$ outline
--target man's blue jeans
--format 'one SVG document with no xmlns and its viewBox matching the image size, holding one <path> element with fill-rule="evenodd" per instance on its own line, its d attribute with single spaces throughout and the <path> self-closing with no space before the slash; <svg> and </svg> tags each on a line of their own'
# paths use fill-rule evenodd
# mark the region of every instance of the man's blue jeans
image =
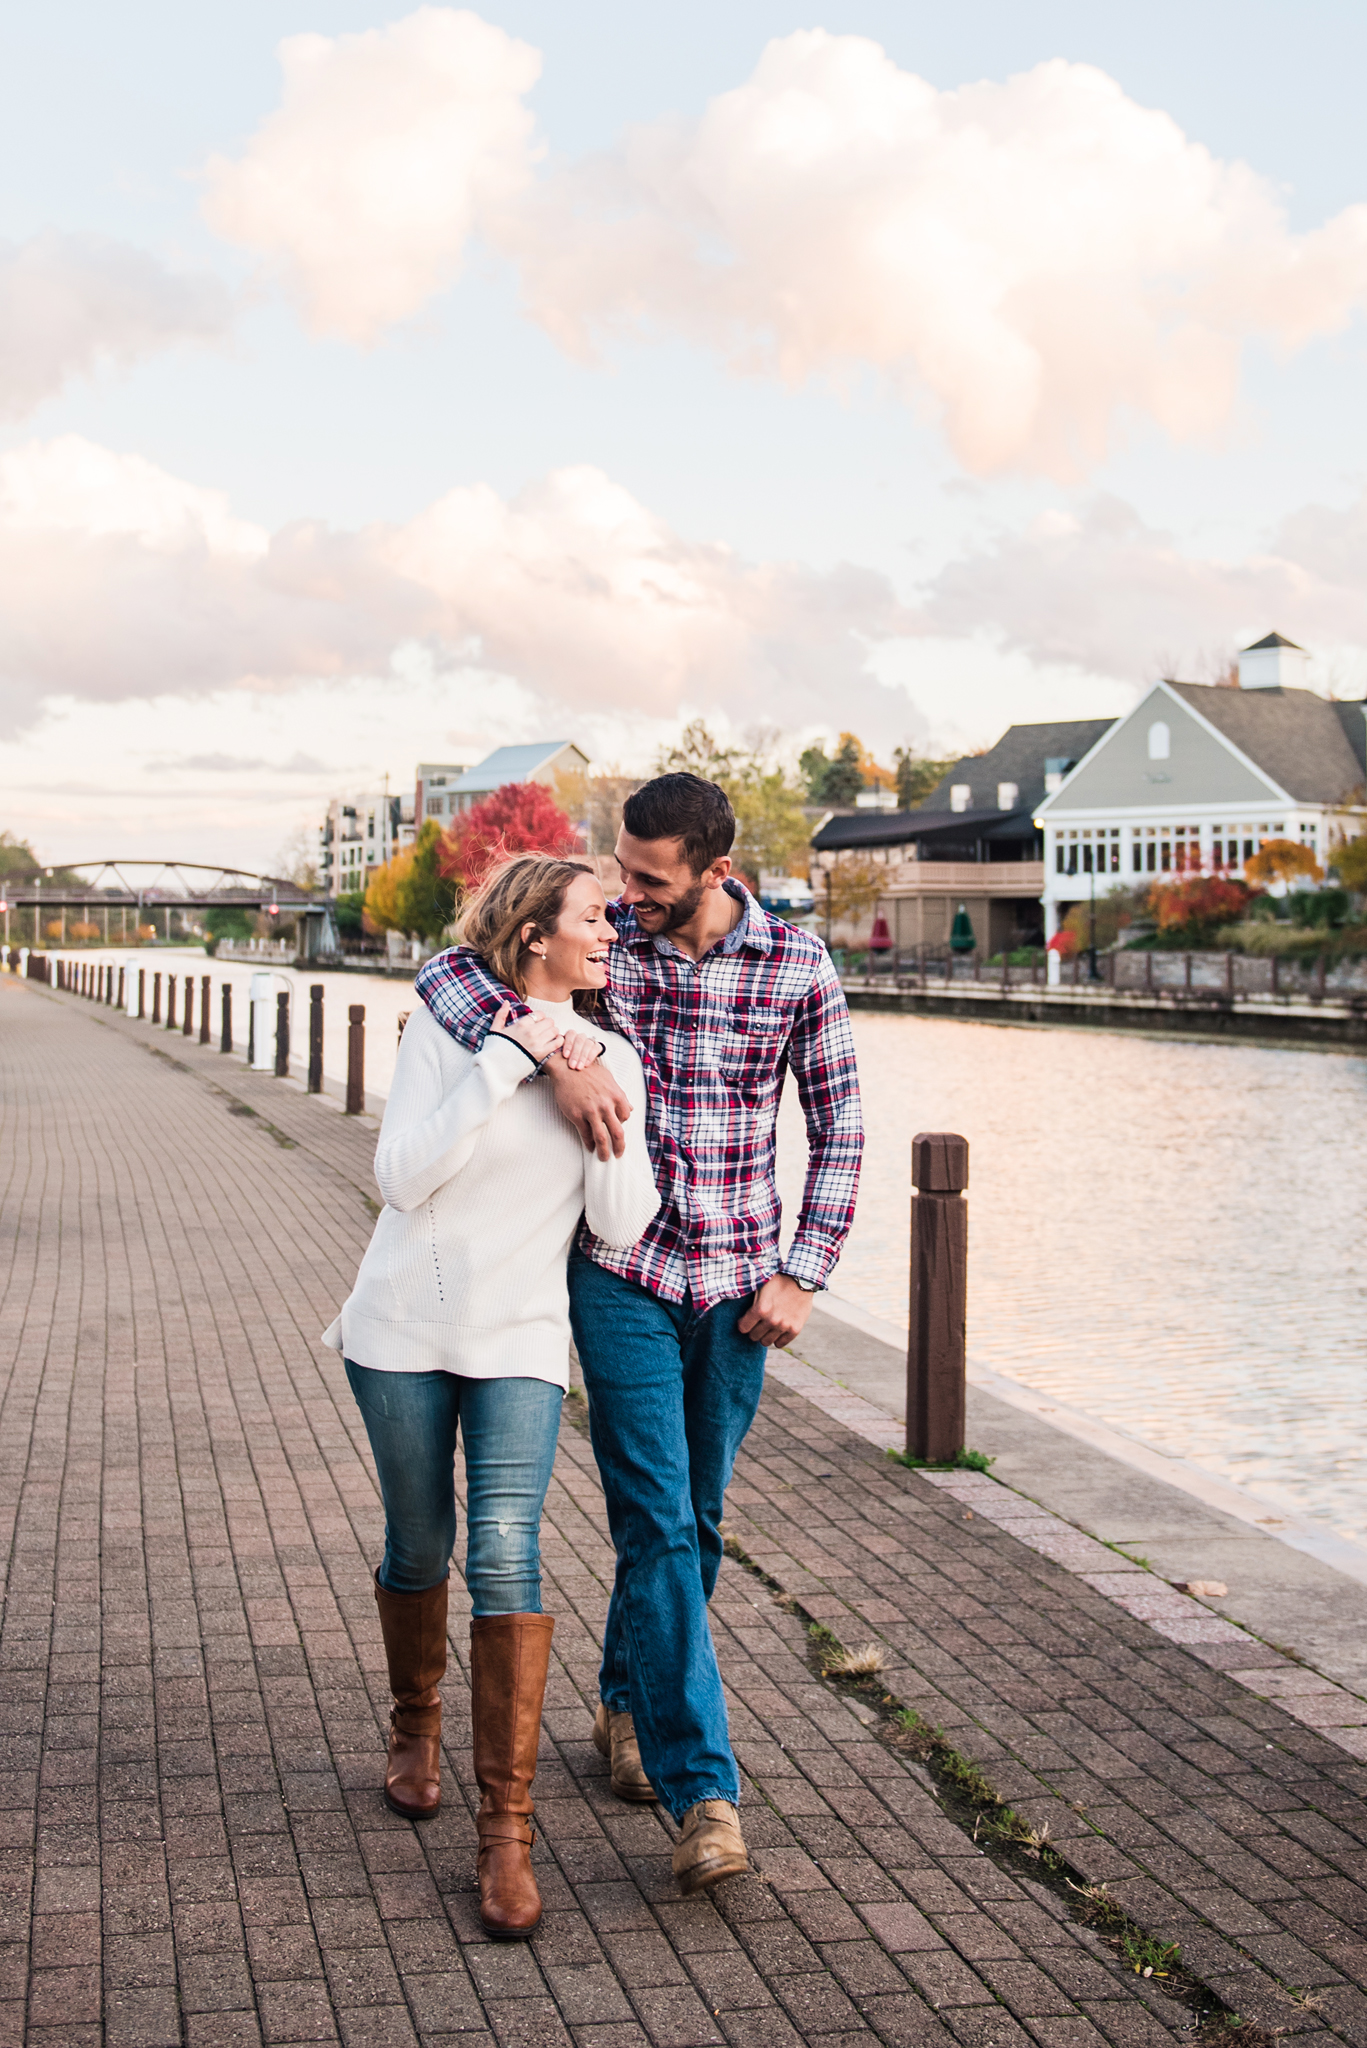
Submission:
<svg viewBox="0 0 1367 2048">
<path fill-rule="evenodd" d="M 739 1783 L 707 1612 L 724 1548 L 719 1524 L 736 1453 L 755 1416 L 763 1384 L 766 1351 L 736 1330 L 750 1300 L 724 1302 L 699 1316 L 689 1303 L 673 1304 L 596 1265 L 575 1248 L 568 1265 L 571 1317 L 588 1400 L 592 1442 L 603 1483 L 617 1562 L 600 1674 L 600 1695 L 609 1710 L 631 1712 L 644 1767 L 662 1803 L 677 1820 L 701 1799 L 738 1800 Z"/>
<path fill-rule="evenodd" d="M 456 1536 L 454 1461 L 458 1428 L 465 1449 L 467 1526 L 465 1577 L 475 1615 L 541 1612 L 539 1525 L 555 1454 L 563 1396 L 558 1386 L 533 1378 L 476 1379 L 443 1372 L 389 1372 L 365 1368 L 348 1359 L 344 1366 L 371 1441 L 386 1515 L 386 1542 L 378 1581 L 388 1592 L 421 1592 L 447 1577 Z"/>
</svg>

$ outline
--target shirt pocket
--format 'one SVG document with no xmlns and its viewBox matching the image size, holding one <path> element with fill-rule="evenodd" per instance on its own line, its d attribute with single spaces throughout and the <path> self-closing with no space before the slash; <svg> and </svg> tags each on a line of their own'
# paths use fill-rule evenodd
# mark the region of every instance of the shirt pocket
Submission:
<svg viewBox="0 0 1367 2048">
<path fill-rule="evenodd" d="M 722 1081 L 750 1101 L 760 1102 L 777 1089 L 787 1048 L 787 1018 L 782 1011 L 755 1007 L 735 1010 L 728 1015 L 718 1042 L 717 1070 Z"/>
</svg>

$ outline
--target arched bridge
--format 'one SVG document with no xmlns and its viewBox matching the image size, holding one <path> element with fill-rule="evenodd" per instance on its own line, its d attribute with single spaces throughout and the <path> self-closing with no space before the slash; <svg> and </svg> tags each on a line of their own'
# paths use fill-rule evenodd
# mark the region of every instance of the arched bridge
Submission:
<svg viewBox="0 0 1367 2048">
<path fill-rule="evenodd" d="M 259 874 L 233 867 L 183 861 L 103 860 L 66 863 L 59 870 L 50 868 L 29 879 L 11 881 L 2 891 L 12 908 L 69 908 L 209 909 L 216 907 L 295 910 L 323 900 L 322 891 L 306 888 L 289 879 Z"/>
<path fill-rule="evenodd" d="M 67 913 L 79 913 L 82 922 L 102 926 L 105 943 L 127 943 L 145 918 L 160 913 L 170 939 L 172 913 L 197 920 L 214 909 L 229 908 L 290 915 L 298 920 L 298 955 L 305 960 L 326 959 L 338 953 L 338 939 L 330 900 L 322 889 L 306 887 L 288 878 L 260 874 L 232 866 L 186 861 L 105 860 L 69 863 L 0 885 L 0 907 L 4 912 L 5 940 L 9 941 L 11 912 L 32 911 L 35 942 L 45 913 L 59 913 L 62 929 L 58 943 L 65 943 Z M 43 937 L 58 936 L 49 928 Z"/>
</svg>

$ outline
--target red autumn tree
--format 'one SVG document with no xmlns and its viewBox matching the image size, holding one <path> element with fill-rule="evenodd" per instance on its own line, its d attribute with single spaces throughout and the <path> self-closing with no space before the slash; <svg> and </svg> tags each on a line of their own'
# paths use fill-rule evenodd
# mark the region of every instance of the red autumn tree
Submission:
<svg viewBox="0 0 1367 2048">
<path fill-rule="evenodd" d="M 542 784 L 527 782 L 505 784 L 460 817 L 445 836 L 441 860 L 441 874 L 468 888 L 477 886 L 492 865 L 509 855 L 527 850 L 565 856 L 582 850 L 573 823 Z"/>
</svg>

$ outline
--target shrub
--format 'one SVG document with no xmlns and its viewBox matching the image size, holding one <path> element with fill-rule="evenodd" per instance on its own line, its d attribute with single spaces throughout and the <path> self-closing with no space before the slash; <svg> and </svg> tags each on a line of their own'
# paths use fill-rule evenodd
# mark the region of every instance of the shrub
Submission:
<svg viewBox="0 0 1367 2048">
<path fill-rule="evenodd" d="M 1160 938 L 1192 948 L 1212 943 L 1218 930 L 1243 918 L 1256 892 L 1240 880 L 1218 876 L 1194 876 L 1182 881 L 1156 885 L 1149 891 L 1149 905 L 1157 921 Z"/>
</svg>

